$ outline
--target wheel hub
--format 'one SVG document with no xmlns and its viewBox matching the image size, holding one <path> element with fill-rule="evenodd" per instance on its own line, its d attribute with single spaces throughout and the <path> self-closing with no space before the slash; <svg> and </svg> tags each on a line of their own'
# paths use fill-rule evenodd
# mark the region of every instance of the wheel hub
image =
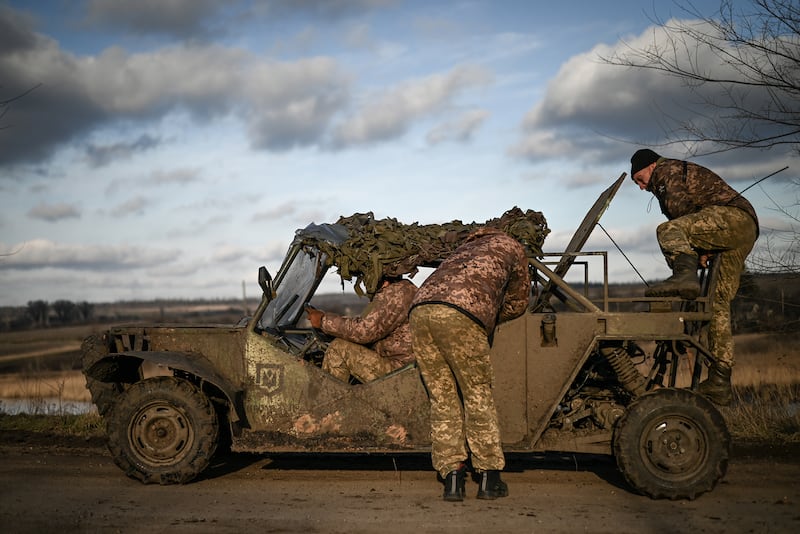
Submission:
<svg viewBox="0 0 800 534">
<path fill-rule="evenodd" d="M 701 430 L 690 421 L 681 417 L 675 416 L 658 420 L 643 437 L 643 449 L 644 455 L 652 468 L 658 471 L 678 475 L 690 473 L 703 465 L 707 454 L 706 440 Z"/>
<path fill-rule="evenodd" d="M 155 403 L 142 408 L 132 420 L 130 427 L 130 441 L 135 452 L 150 463 L 160 463 L 171 464 L 179 461 L 191 445 L 194 436 L 191 426 L 187 423 L 185 414 L 176 407 L 167 403 Z"/>
</svg>

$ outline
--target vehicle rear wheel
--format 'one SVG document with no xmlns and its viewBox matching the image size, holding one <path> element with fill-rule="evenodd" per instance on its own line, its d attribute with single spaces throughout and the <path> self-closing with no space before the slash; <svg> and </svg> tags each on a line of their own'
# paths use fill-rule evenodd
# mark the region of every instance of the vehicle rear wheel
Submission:
<svg viewBox="0 0 800 534">
<path fill-rule="evenodd" d="M 638 491 L 654 499 L 693 499 L 705 492 L 710 491 L 725 474 L 730 453 L 730 436 L 723 418 L 717 409 L 705 398 L 689 390 L 666 388 L 649 392 L 632 403 L 617 423 L 613 441 L 613 448 L 618 467 L 629 484 Z"/>
<path fill-rule="evenodd" d="M 177 484 L 185 483 L 194 478 L 207 467 L 217 447 L 219 431 L 217 414 L 212 404 L 204 394 L 188 381 L 162 375 L 133 384 L 118 399 L 107 418 L 108 446 L 115 462 L 128 476 L 144 483 Z"/>
</svg>

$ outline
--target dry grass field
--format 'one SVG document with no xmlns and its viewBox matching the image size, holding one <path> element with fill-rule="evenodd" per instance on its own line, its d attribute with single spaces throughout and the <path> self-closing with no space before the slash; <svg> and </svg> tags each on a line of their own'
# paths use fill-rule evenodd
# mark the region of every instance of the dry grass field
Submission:
<svg viewBox="0 0 800 534">
<path fill-rule="evenodd" d="M 15 403 L 19 409 L 36 414 L 67 414 L 76 403 L 90 402 L 91 398 L 80 370 L 80 348 L 82 340 L 94 330 L 101 330 L 102 326 L 76 326 L 70 327 L 0 333 L 0 412 L 4 404 Z"/>
<path fill-rule="evenodd" d="M 58 399 L 62 401 L 90 401 L 80 369 L 80 348 L 82 340 L 92 332 L 104 329 L 105 325 L 62 327 L 0 333 L 0 399 Z"/>
<path fill-rule="evenodd" d="M 770 384 L 784 385 L 791 384 L 800 384 L 800 348 L 798 344 L 797 334 L 786 334 L 760 333 L 758 334 L 745 334 L 736 336 L 736 366 L 734 384 L 741 386 L 756 386 Z"/>
</svg>

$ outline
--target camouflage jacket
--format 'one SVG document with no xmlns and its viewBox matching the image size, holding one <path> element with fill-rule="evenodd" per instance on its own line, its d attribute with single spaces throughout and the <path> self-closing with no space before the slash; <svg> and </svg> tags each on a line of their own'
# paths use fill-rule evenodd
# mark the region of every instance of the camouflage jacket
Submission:
<svg viewBox="0 0 800 534">
<path fill-rule="evenodd" d="M 412 306 L 424 304 L 444 304 L 457 309 L 481 325 L 490 337 L 496 324 L 518 317 L 526 310 L 530 292 L 530 276 L 525 251 L 518 241 L 498 229 L 485 227 L 473 232 L 424 282 L 417 293 Z"/>
<path fill-rule="evenodd" d="M 382 357 L 392 360 L 396 369 L 414 360 L 411 344 L 411 336 L 408 321 L 408 315 L 412 301 L 418 288 L 408 280 L 404 279 L 400 281 L 392 283 L 378 290 L 360 317 L 345 317 L 326 312 L 322 320 L 321 328 L 326 334 L 358 344 L 369 346 Z"/>
<path fill-rule="evenodd" d="M 670 220 L 699 211 L 705 207 L 715 205 L 722 206 L 729 205 L 743 210 L 750 215 L 758 227 L 758 220 L 754 209 L 748 200 L 739 194 L 714 172 L 699 165 L 679 160 L 660 158 L 652 174 L 647 188 L 658 200 L 663 214 Z"/>
</svg>

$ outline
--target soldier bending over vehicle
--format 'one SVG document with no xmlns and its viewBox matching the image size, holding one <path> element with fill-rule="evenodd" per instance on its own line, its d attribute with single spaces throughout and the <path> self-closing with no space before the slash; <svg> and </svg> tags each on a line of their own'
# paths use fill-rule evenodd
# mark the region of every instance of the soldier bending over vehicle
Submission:
<svg viewBox="0 0 800 534">
<path fill-rule="evenodd" d="M 481 476 L 477 498 L 493 499 L 509 495 L 507 486 L 499 476 L 505 465 L 497 413 L 492 390 L 494 374 L 490 358 L 490 343 L 496 324 L 522 315 L 527 308 L 530 291 L 530 276 L 525 251 L 520 243 L 502 230 L 486 226 L 473 232 L 423 283 L 414 301 L 410 317 L 413 345 L 420 371 L 429 394 L 433 465 L 445 481 L 444 501 L 463 501 L 465 492 L 467 445 L 471 454 L 472 466 Z"/>
</svg>

